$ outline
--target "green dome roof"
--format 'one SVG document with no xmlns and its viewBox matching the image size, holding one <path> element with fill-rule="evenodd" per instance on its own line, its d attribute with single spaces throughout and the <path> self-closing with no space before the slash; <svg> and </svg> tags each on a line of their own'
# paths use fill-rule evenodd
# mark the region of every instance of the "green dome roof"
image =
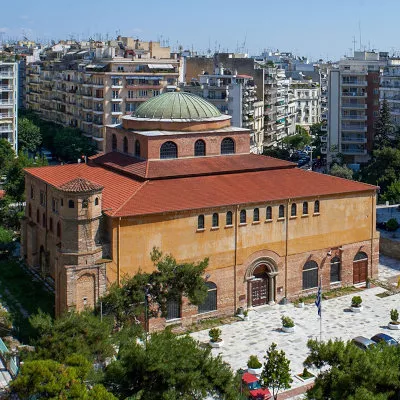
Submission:
<svg viewBox="0 0 400 400">
<path fill-rule="evenodd" d="M 148 100 L 138 107 L 136 111 L 131 116 L 135 118 L 160 119 L 185 119 L 187 120 L 206 119 L 218 117 L 222 116 L 217 108 L 213 105 L 199 96 L 190 93 L 175 91 L 177 92 L 167 92 L 152 98 Z"/>
</svg>

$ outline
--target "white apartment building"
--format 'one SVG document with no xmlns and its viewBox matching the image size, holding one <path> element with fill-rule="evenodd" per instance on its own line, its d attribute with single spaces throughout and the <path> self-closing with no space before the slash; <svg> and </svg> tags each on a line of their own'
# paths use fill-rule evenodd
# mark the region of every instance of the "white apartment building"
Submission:
<svg viewBox="0 0 400 400">
<path fill-rule="evenodd" d="M 197 81 L 192 81 L 191 84 L 181 85 L 183 91 L 195 94 L 206 99 L 217 107 L 221 113 L 232 115 L 231 125 L 234 126 L 250 129 L 250 133 L 251 152 L 262 155 L 263 147 L 264 108 L 262 100 L 257 101 L 256 92 L 256 88 L 252 76 L 241 74 L 233 74 L 228 70 L 221 66 L 214 69 L 215 74 L 200 74 Z"/>
<path fill-rule="evenodd" d="M 337 153 L 344 154 L 344 161 L 348 164 L 359 164 L 368 162 L 373 145 L 375 120 L 379 117 L 379 93 L 380 69 L 386 64 L 386 59 L 381 60 L 377 52 L 355 52 L 354 57 L 341 60 L 338 68 L 330 70 L 328 96 L 328 126 L 323 128 L 327 130 L 327 136 L 323 139 L 328 145 L 321 150 L 327 154 L 327 163 L 331 163 Z"/>
<path fill-rule="evenodd" d="M 400 59 L 390 59 L 387 64 L 383 69 L 382 75 L 380 79 L 380 103 L 385 99 L 388 103 L 392 118 L 392 122 L 398 127 L 400 126 Z"/>
<path fill-rule="evenodd" d="M 321 93 L 319 84 L 308 81 L 292 81 L 291 87 L 294 93 L 294 97 L 296 104 L 296 125 L 300 125 L 307 129 L 312 125 L 321 121 Z"/>
<path fill-rule="evenodd" d="M 18 118 L 18 62 L 0 62 L 0 137 L 9 141 L 9 142 L 13 147 L 16 153 L 18 152 L 18 126 L 17 122 Z"/>
</svg>

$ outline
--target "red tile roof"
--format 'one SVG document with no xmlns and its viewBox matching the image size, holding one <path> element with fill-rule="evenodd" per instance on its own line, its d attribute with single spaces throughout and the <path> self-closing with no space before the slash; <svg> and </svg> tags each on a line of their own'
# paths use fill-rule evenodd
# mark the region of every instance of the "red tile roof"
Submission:
<svg viewBox="0 0 400 400">
<path fill-rule="evenodd" d="M 291 163 L 266 157 L 266 164 L 272 166 L 282 164 L 282 168 L 233 173 L 234 172 L 206 175 L 172 178 L 167 181 L 160 179 L 143 181 L 114 172 L 97 165 L 77 164 L 36 168 L 28 168 L 26 172 L 58 188 L 76 178 L 83 178 L 103 187 L 103 209 L 108 215 L 120 217 L 215 207 L 268 202 L 310 197 L 359 192 L 374 191 L 377 187 L 291 167 Z M 223 170 L 225 163 L 231 167 L 230 160 L 237 160 L 245 166 L 248 160 L 258 160 L 260 156 L 243 157 L 243 161 L 239 156 L 215 157 L 215 162 L 210 158 L 203 164 L 207 166 L 202 168 L 201 159 L 190 159 L 204 172 L 210 168 L 209 161 Z M 169 161 L 160 161 L 157 165 L 169 167 L 167 174 L 179 173 L 177 166 L 184 167 L 181 163 L 174 164 Z M 188 161 L 186 173 L 195 173 L 194 167 L 190 168 Z M 161 168 L 155 175 L 162 176 Z"/>
<path fill-rule="evenodd" d="M 162 180 L 150 181 L 117 211 L 116 216 L 140 215 L 185 210 L 253 203 L 259 203 L 291 199 L 377 190 L 375 186 L 295 168 L 262 171 L 172 179 L 167 182 Z"/>
<path fill-rule="evenodd" d="M 103 199 L 102 204 L 104 213 L 111 215 L 117 211 L 143 184 L 143 183 L 113 172 L 107 170 L 98 166 L 89 166 L 85 164 L 70 164 L 59 166 L 50 166 L 34 168 L 28 168 L 25 170 L 28 174 L 40 179 L 57 188 L 59 188 L 64 184 L 76 178 L 81 177 L 104 187 L 103 192 Z"/>
<path fill-rule="evenodd" d="M 130 175 L 145 179 L 161 179 L 216 174 L 222 174 L 255 170 L 260 170 L 290 168 L 294 168 L 296 164 L 286 161 L 260 155 L 248 154 L 188 158 L 161 160 L 154 160 L 144 161 L 131 156 L 115 152 L 111 152 L 92 159 L 94 163 L 105 166 L 107 168 Z"/>
<path fill-rule="evenodd" d="M 71 192 L 86 192 L 100 190 L 104 187 L 100 185 L 92 182 L 86 179 L 78 177 L 74 179 L 59 186 L 59 187 L 62 191 Z"/>
</svg>

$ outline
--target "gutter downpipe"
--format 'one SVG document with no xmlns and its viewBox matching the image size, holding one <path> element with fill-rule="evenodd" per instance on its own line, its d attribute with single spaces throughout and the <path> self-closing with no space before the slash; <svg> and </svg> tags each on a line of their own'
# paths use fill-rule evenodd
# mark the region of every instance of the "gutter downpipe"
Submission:
<svg viewBox="0 0 400 400">
<path fill-rule="evenodd" d="M 238 215 L 239 205 L 236 206 L 235 215 L 235 222 L 234 243 L 234 313 L 236 313 L 237 307 L 237 251 L 238 231 Z"/>
<path fill-rule="evenodd" d="M 370 279 L 372 279 L 373 275 L 373 247 L 374 231 L 374 227 L 375 223 L 376 215 L 374 212 L 374 203 L 376 203 L 376 191 L 371 197 L 371 252 L 370 259 L 371 257 L 370 266 Z"/>
<path fill-rule="evenodd" d="M 120 229 L 121 217 L 118 218 L 117 233 L 117 285 L 120 286 Z"/>
<path fill-rule="evenodd" d="M 288 233 L 289 213 L 289 204 L 291 200 L 292 199 L 288 199 L 287 201 L 286 214 L 285 213 L 286 219 L 286 231 L 285 250 L 285 298 L 284 302 L 286 303 L 287 301 L 287 297 L 288 277 Z"/>
</svg>

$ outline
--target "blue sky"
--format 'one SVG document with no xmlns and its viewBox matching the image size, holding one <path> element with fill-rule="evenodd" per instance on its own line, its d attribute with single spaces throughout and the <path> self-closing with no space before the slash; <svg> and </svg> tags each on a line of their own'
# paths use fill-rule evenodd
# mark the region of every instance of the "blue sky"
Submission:
<svg viewBox="0 0 400 400">
<path fill-rule="evenodd" d="M 314 0 L 254 0 L 248 1 L 226 0 L 152 0 L 148 1 L 126 0 L 15 0 L 2 2 L 0 17 L 0 38 L 22 38 L 23 33 L 30 39 L 48 39 L 97 37 L 100 33 L 104 39 L 114 37 L 117 31 L 123 36 L 133 36 L 145 40 L 169 40 L 170 47 L 175 48 L 179 44 L 186 48 L 193 48 L 205 52 L 209 49 L 234 51 L 244 46 L 252 56 L 266 49 L 277 49 L 314 58 L 337 59 L 345 54 L 349 55 L 353 45 L 353 36 L 357 42 L 355 48 L 359 47 L 359 25 L 361 29 L 362 46 L 391 52 L 400 51 L 399 30 L 400 0 L 338 0 L 334 1 Z"/>
</svg>

